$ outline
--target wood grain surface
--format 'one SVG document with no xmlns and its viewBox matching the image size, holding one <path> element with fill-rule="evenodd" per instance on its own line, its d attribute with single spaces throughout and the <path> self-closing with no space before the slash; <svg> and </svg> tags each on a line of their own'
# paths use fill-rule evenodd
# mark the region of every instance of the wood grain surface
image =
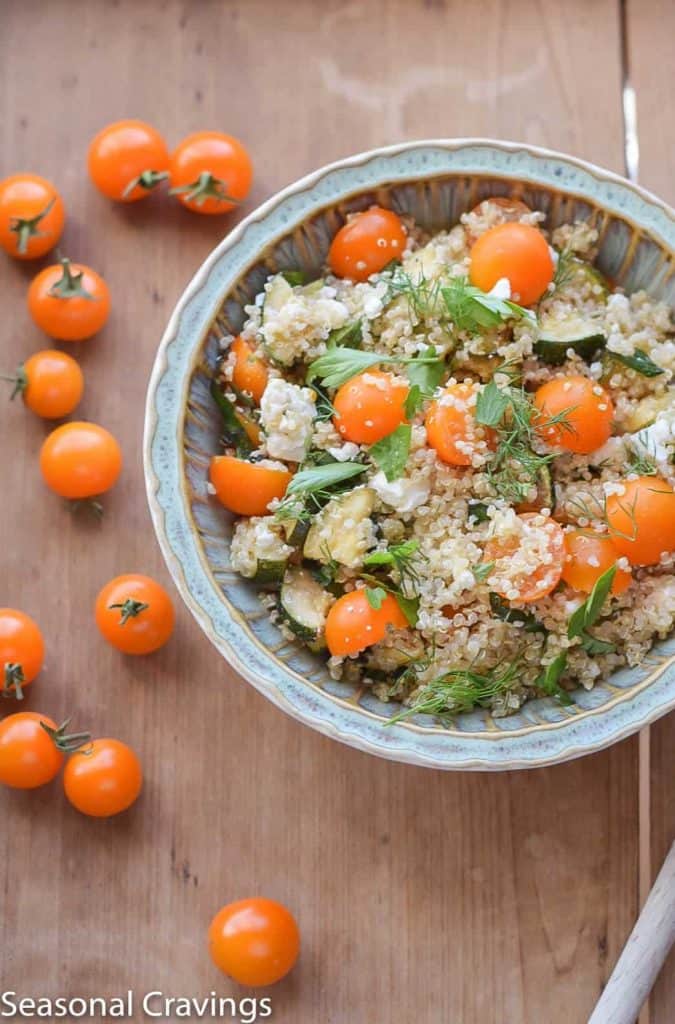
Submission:
<svg viewBox="0 0 675 1024">
<path fill-rule="evenodd" d="M 579 762 L 527 773 L 453 775 L 391 764 L 341 746 L 284 717 L 226 666 L 181 607 L 174 642 L 156 657 L 129 661 L 105 646 L 93 627 L 92 606 L 99 587 L 113 575 L 134 569 L 167 578 L 146 510 L 140 453 L 145 389 L 157 342 L 175 301 L 196 267 L 235 221 L 195 217 L 160 196 L 133 207 L 113 207 L 91 188 L 84 173 L 87 141 L 106 122 L 125 116 L 145 117 L 164 131 L 171 146 L 189 131 L 210 126 L 242 137 L 253 153 L 258 177 L 246 211 L 291 180 L 324 162 L 373 145 L 424 136 L 488 135 L 550 145 L 622 171 L 620 12 L 614 0 L 521 3 L 380 0 L 358 3 L 257 0 L 235 3 L 132 0 L 0 0 L 0 175 L 29 168 L 56 180 L 70 211 L 62 251 L 103 271 L 114 296 L 114 314 L 100 337 L 75 349 L 88 383 L 80 413 L 114 430 L 123 444 L 126 466 L 101 525 L 75 518 L 40 484 L 36 456 L 46 429 L 19 406 L 1 406 L 0 602 L 25 609 L 42 623 L 49 649 L 46 668 L 31 690 L 26 706 L 130 742 L 142 756 L 148 784 L 133 811 L 108 823 L 85 820 L 65 804 L 58 784 L 32 794 L 0 793 L 0 987 L 29 995 L 111 995 L 131 989 L 189 996 L 237 990 L 209 964 L 205 932 L 213 913 L 228 900 L 259 893 L 286 901 L 301 923 L 304 950 L 297 970 L 271 992 L 275 1021 L 297 1024 L 579 1024 L 586 1020 L 634 922 L 638 910 L 637 744 L 634 739 Z M 0 269 L 3 365 L 10 368 L 46 343 L 25 313 L 24 294 L 33 269 L 4 261 Z M 654 1 L 651 26 L 630 23 L 643 57 L 647 99 L 640 130 L 652 130 L 653 157 L 644 149 L 645 181 L 665 191 L 672 181 L 658 167 L 666 86 L 649 57 L 650 40 L 661 33 Z M 672 720 L 654 729 L 654 857 L 674 832 Z M 675 972 L 671 969 L 653 1004 L 652 1024 L 668 1024 L 675 1015 Z"/>
</svg>

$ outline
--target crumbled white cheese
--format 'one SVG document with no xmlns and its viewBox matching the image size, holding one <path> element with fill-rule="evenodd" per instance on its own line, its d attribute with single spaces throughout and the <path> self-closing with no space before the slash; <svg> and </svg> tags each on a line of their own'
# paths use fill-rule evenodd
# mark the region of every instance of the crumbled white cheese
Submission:
<svg viewBox="0 0 675 1024">
<path fill-rule="evenodd" d="M 430 493 L 430 485 L 427 479 L 418 479 L 402 478 L 389 482 L 383 471 L 378 471 L 368 483 L 374 489 L 383 502 L 402 513 L 409 513 L 426 501 Z"/>
<path fill-rule="evenodd" d="M 638 454 L 652 458 L 659 468 L 664 468 L 668 471 L 671 467 L 671 461 L 675 447 L 675 410 L 668 410 L 659 414 L 654 422 L 636 433 L 630 435 L 630 444 Z"/>
<path fill-rule="evenodd" d="M 252 578 L 256 573 L 259 561 L 284 562 L 294 550 L 283 539 L 281 525 L 271 516 L 266 517 L 255 517 L 238 521 L 235 526 L 231 543 L 230 557 L 233 570 L 248 578 Z"/>
<path fill-rule="evenodd" d="M 504 277 L 499 279 L 487 294 L 502 300 L 510 300 L 512 293 L 511 284 L 508 278 Z"/>
<path fill-rule="evenodd" d="M 313 391 L 290 383 L 281 378 L 273 378 L 268 381 L 260 403 L 261 423 L 266 435 L 266 450 L 274 458 L 300 463 L 304 458 L 311 439 L 314 418 L 316 414 Z"/>
<path fill-rule="evenodd" d="M 353 442 L 346 442 L 340 446 L 334 446 L 326 448 L 328 452 L 337 462 L 344 462 L 356 459 L 359 454 L 360 450 L 359 446 Z"/>
</svg>

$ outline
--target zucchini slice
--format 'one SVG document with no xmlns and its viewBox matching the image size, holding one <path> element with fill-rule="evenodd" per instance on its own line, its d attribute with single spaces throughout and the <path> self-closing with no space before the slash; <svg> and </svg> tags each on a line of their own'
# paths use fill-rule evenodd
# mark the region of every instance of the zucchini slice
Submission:
<svg viewBox="0 0 675 1024">
<path fill-rule="evenodd" d="M 534 346 L 534 352 L 545 362 L 552 365 L 558 365 L 566 361 L 568 350 L 572 350 L 583 359 L 590 361 L 596 353 L 605 347 L 607 339 L 599 324 L 591 320 L 578 315 L 573 315 L 561 320 L 541 320 L 539 337 Z"/>
<path fill-rule="evenodd" d="M 639 401 L 634 408 L 624 420 L 622 425 L 628 433 L 637 433 L 652 425 L 655 421 L 658 414 L 668 409 L 675 408 L 675 389 L 670 389 L 663 394 L 659 395 L 648 395 Z"/>
<path fill-rule="evenodd" d="M 286 570 L 281 587 L 279 605 L 282 618 L 294 633 L 314 650 L 319 650 L 325 647 L 324 631 L 327 613 L 334 600 L 333 595 L 326 591 L 307 569 L 296 567 Z"/>
<path fill-rule="evenodd" d="M 252 578 L 253 582 L 263 586 L 276 585 L 282 583 L 289 559 L 281 560 L 258 560 L 256 569 Z"/>
<path fill-rule="evenodd" d="M 303 551 L 305 557 L 326 564 L 333 560 L 343 565 L 353 568 L 359 566 L 369 545 L 372 532 L 370 517 L 374 507 L 375 495 L 371 488 L 358 487 L 353 490 L 330 500 L 327 504 L 317 515 L 307 535 Z"/>
<path fill-rule="evenodd" d="M 539 470 L 537 475 L 536 494 L 532 500 L 518 504 L 516 510 L 519 514 L 530 512 L 538 512 L 544 508 L 550 509 L 552 513 L 555 508 L 556 500 L 555 488 L 550 468 L 544 464 Z"/>
<path fill-rule="evenodd" d="M 223 424 L 223 436 L 226 446 L 233 448 L 238 457 L 246 457 L 258 446 L 253 443 L 253 431 L 247 428 L 248 424 L 257 430 L 257 425 L 252 421 L 248 421 L 237 411 L 235 406 L 222 390 L 217 379 L 213 378 L 211 382 L 211 394 L 221 413 Z"/>
</svg>

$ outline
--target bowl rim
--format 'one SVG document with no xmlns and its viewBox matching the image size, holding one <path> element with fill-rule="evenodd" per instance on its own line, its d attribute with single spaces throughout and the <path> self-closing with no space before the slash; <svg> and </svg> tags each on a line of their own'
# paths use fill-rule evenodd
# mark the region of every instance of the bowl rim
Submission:
<svg viewBox="0 0 675 1024">
<path fill-rule="evenodd" d="M 156 403 L 158 386 L 168 367 L 168 352 L 186 308 L 198 295 L 223 254 L 236 247 L 250 226 L 264 219 L 288 198 L 307 190 L 333 171 L 357 167 L 379 157 L 397 156 L 408 151 L 431 148 L 454 152 L 468 148 L 482 147 L 509 153 L 524 152 L 532 157 L 556 161 L 576 167 L 602 182 L 617 183 L 657 209 L 675 224 L 675 212 L 665 201 L 620 175 L 585 160 L 540 146 L 489 138 L 417 139 L 382 147 L 377 147 L 328 163 L 279 190 L 253 210 L 228 233 L 200 265 L 177 301 L 157 350 L 146 394 L 143 456 L 146 490 L 152 521 L 164 557 L 182 599 L 214 645 L 239 674 L 283 710 L 310 727 L 357 748 L 393 760 L 445 769 L 508 770 L 556 763 L 595 751 L 621 740 L 675 707 L 675 692 L 637 714 L 628 715 L 629 721 L 593 741 L 579 742 L 578 738 L 562 749 L 530 758 L 508 757 L 497 762 L 488 757 L 426 756 L 423 752 L 400 745 L 381 744 L 340 726 L 287 699 L 275 682 L 257 673 L 226 638 L 218 633 L 190 587 L 184 564 L 175 552 L 166 530 L 165 515 L 158 498 L 160 479 L 153 456 L 153 444 L 159 416 Z M 526 731 L 530 737 L 554 729 L 572 729 L 590 716 L 608 718 L 618 702 L 624 707 L 638 701 L 644 690 L 661 680 L 675 660 L 675 655 L 666 659 L 620 699 L 583 712 L 575 718 L 537 724 Z M 521 730 L 484 734 L 460 730 L 458 736 L 480 742 L 490 740 L 487 749 L 501 743 L 507 746 Z M 203 310 L 201 330 L 192 347 L 192 355 L 199 351 L 212 325 L 213 317 L 224 296 L 220 293 L 214 309 Z M 354 185 L 297 220 L 298 224 L 318 210 L 367 190 L 365 185 Z M 495 168 L 492 175 L 553 188 L 536 177 Z M 438 178 L 441 172 L 437 168 L 410 172 L 410 181 Z M 173 438 L 182 472 L 181 479 L 185 481 L 182 434 Z M 284 226 L 264 241 L 265 248 L 293 229 L 294 224 Z M 429 736 L 432 732 L 411 722 L 403 728 Z M 648 232 L 669 248 L 669 242 L 651 225 Z M 178 408 L 184 409 L 189 379 L 187 374 Z M 368 718 L 367 710 L 350 706 L 350 713 Z M 289 667 L 274 659 L 278 671 L 296 674 Z M 226 598 L 219 596 L 230 617 L 234 610 Z M 368 186 L 371 190 L 388 182 L 386 176 Z M 560 191 L 573 196 L 576 191 L 561 184 Z M 343 707 L 350 702 L 325 694 Z M 622 210 L 619 216 L 631 223 L 631 216 Z M 462 169 L 453 173 L 466 175 L 473 172 Z M 472 173 L 489 173 L 484 167 Z M 435 730 L 433 734 L 444 736 L 444 730 Z M 220 591 L 208 567 L 213 585 Z M 391 736 L 398 729 L 386 730 Z"/>
</svg>

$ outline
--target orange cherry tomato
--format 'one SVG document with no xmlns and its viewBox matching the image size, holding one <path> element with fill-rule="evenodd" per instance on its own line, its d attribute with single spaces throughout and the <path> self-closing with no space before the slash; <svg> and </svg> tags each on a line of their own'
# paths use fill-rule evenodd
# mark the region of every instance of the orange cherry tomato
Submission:
<svg viewBox="0 0 675 1024">
<path fill-rule="evenodd" d="M 100 818 L 109 817 L 124 811 L 134 803 L 140 794 L 143 778 L 141 765 L 134 751 L 124 743 L 115 739 L 95 739 L 81 752 L 74 753 L 66 764 L 63 778 L 65 795 L 75 808 L 88 816 Z"/>
<path fill-rule="evenodd" d="M 293 476 L 287 469 L 275 468 L 254 463 L 228 455 L 214 457 L 211 461 L 209 479 L 215 489 L 218 500 L 229 510 L 239 515 L 263 515 L 267 513 L 270 501 L 283 498 Z"/>
<path fill-rule="evenodd" d="M 58 726 L 49 717 L 32 712 L 21 712 L 9 716 L 0 722 L 0 783 L 18 789 L 32 789 L 50 782 L 59 772 L 65 758 L 51 737 L 43 728 L 43 724 L 55 734 L 59 732 Z"/>
<path fill-rule="evenodd" d="M 73 264 L 67 259 L 62 259 L 60 263 L 43 269 L 31 282 L 28 292 L 28 309 L 36 325 L 48 335 L 61 341 L 84 341 L 100 331 L 107 321 L 110 310 L 110 294 L 107 284 L 93 269 L 80 264 Z"/>
<path fill-rule="evenodd" d="M 233 386 L 241 392 L 250 396 L 258 405 L 268 383 L 268 370 L 266 364 L 255 352 L 251 345 L 239 336 L 233 340 L 230 350 L 235 358 L 232 379 Z"/>
<path fill-rule="evenodd" d="M 405 408 L 409 387 L 389 373 L 375 370 L 370 370 L 352 378 L 341 386 L 335 396 L 333 403 L 336 412 L 333 422 L 338 433 L 347 440 L 361 444 L 372 444 L 393 432 L 397 427 L 406 421 Z"/>
<path fill-rule="evenodd" d="M 0 667 L 2 671 L 1 688 L 4 695 L 12 694 L 22 700 L 22 688 L 31 683 L 39 673 L 43 665 L 45 648 L 42 634 L 35 621 L 23 612 L 9 608 L 0 608 Z"/>
<path fill-rule="evenodd" d="M 65 211 L 61 197 L 52 183 L 38 175 L 28 174 L 17 174 L 0 181 L 0 246 L 12 257 L 22 260 L 39 258 L 55 246 L 61 236 L 65 221 Z"/>
<path fill-rule="evenodd" d="M 71 413 L 79 403 L 84 389 L 84 378 L 79 365 L 71 356 L 58 350 L 49 349 L 41 351 L 31 356 L 18 369 L 14 378 L 14 390 L 11 397 L 21 394 L 26 407 L 39 416 L 46 419 L 58 419 Z"/>
<path fill-rule="evenodd" d="M 551 446 L 582 454 L 594 452 L 610 438 L 614 410 L 610 396 L 598 383 L 579 375 L 551 379 L 539 388 L 534 395 L 534 403 L 540 414 L 534 425 L 541 439 Z M 550 420 L 563 415 L 562 422 L 551 424 Z"/>
<path fill-rule="evenodd" d="M 488 578 L 491 589 L 508 600 L 523 603 L 529 603 L 539 600 L 554 590 L 561 578 L 565 560 L 565 544 L 563 530 L 555 520 L 537 513 L 523 513 L 517 517 L 520 523 L 518 531 L 506 536 L 495 537 L 488 541 L 484 549 L 483 562 L 494 566 Z M 524 568 L 514 570 L 514 562 L 523 554 Z"/>
<path fill-rule="evenodd" d="M 182 204 L 192 211 L 204 214 L 223 214 L 244 200 L 250 191 L 253 175 L 252 163 L 247 150 L 236 138 L 219 132 L 203 131 L 188 135 L 171 154 L 169 168 L 172 194 L 176 194 Z"/>
<path fill-rule="evenodd" d="M 396 628 L 406 628 L 409 623 L 393 595 L 387 593 L 379 609 L 375 609 L 368 601 L 365 590 L 360 589 L 348 593 L 339 598 L 331 607 L 328 613 L 325 630 L 328 649 L 333 656 L 341 656 L 355 654 L 381 641 L 385 636 L 389 626 Z"/>
<path fill-rule="evenodd" d="M 134 655 L 144 655 L 159 649 L 169 640 L 174 628 L 175 616 L 173 604 L 168 594 L 161 585 L 149 577 L 138 574 L 129 574 L 116 577 L 104 586 L 98 595 L 95 606 L 95 617 L 98 628 L 108 642 L 124 653 Z"/>
<path fill-rule="evenodd" d="M 224 906 L 211 922 L 208 935 L 210 956 L 219 969 L 240 984 L 252 987 L 272 985 L 289 973 L 297 961 L 300 948 L 300 933 L 294 917 L 283 905 L 269 899 L 254 898 L 238 901 Z"/>
<path fill-rule="evenodd" d="M 477 397 L 480 387 L 474 384 L 457 383 L 447 386 L 442 395 L 430 404 L 425 421 L 428 442 L 443 462 L 457 466 L 471 466 L 476 455 L 484 454 L 495 445 L 496 434 L 494 430 L 476 422 L 474 411 Z"/>
<path fill-rule="evenodd" d="M 95 136 L 90 145 L 88 153 L 88 172 L 95 186 L 108 198 L 123 202 L 134 202 L 147 196 L 160 182 L 168 177 L 169 154 L 163 138 L 157 130 L 145 122 L 138 120 L 122 120 L 108 125 Z"/>
<path fill-rule="evenodd" d="M 581 529 L 575 529 L 565 533 L 565 547 L 566 555 L 561 578 L 571 587 L 584 593 L 590 593 L 599 577 L 615 565 L 620 555 L 610 536 Z M 631 572 L 617 569 L 610 592 L 615 595 L 622 593 L 628 588 L 632 580 Z"/>
<path fill-rule="evenodd" d="M 380 272 L 391 260 L 400 260 L 407 244 L 407 237 L 400 217 L 393 211 L 374 206 L 367 210 L 356 214 L 337 232 L 331 244 L 328 255 L 328 266 L 337 277 L 366 282 L 370 275 Z"/>
<path fill-rule="evenodd" d="M 489 229 L 477 239 L 471 250 L 471 260 L 469 274 L 471 283 L 486 292 L 491 290 L 500 279 L 505 278 L 510 282 L 512 300 L 528 307 L 537 302 L 547 289 L 554 277 L 554 266 L 547 242 L 539 230 L 527 224 L 511 222 L 498 225 Z"/>
<path fill-rule="evenodd" d="M 616 549 L 628 558 L 632 565 L 657 565 L 663 552 L 671 553 L 675 551 L 675 493 L 667 481 L 657 476 L 643 476 L 623 481 L 623 493 L 608 495 L 606 502 L 606 516 L 612 541 Z"/>
<path fill-rule="evenodd" d="M 56 493 L 62 497 L 73 500 L 92 498 L 109 490 L 118 479 L 122 466 L 122 455 L 117 441 L 106 429 L 94 423 L 73 421 L 56 428 L 44 441 L 40 453 L 40 468 L 46 484 Z"/>
</svg>

